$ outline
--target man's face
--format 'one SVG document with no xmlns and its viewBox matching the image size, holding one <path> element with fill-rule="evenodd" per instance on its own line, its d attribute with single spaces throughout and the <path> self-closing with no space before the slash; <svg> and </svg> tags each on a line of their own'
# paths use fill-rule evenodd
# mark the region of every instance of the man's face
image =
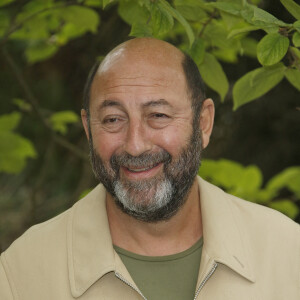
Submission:
<svg viewBox="0 0 300 300">
<path fill-rule="evenodd" d="M 199 126 L 192 127 L 193 113 L 191 107 L 191 102 L 187 94 L 184 75 L 180 63 L 177 67 L 163 62 L 155 63 L 135 58 L 119 62 L 96 76 L 91 89 L 90 116 L 90 148 L 94 172 L 98 178 L 105 186 L 107 190 L 114 198 L 117 204 L 127 213 L 138 219 L 151 222 L 167 219 L 174 215 L 179 208 L 183 204 L 189 190 L 192 185 L 200 163 L 201 136 Z"/>
<path fill-rule="evenodd" d="M 199 128 L 194 128 L 191 138 L 187 146 L 181 149 L 181 152 L 177 158 L 172 157 L 168 152 L 163 149 L 158 153 L 147 153 L 134 157 L 126 153 L 118 155 L 113 155 L 110 160 L 110 169 L 106 168 L 103 161 L 94 148 L 91 138 L 89 142 L 90 146 L 90 154 L 93 170 L 98 180 L 104 184 L 107 190 L 114 198 L 118 206 L 126 213 L 140 220 L 150 222 L 154 222 L 166 220 L 173 216 L 185 202 L 188 192 L 192 185 L 200 164 L 201 146 L 201 138 Z M 148 179 L 138 180 L 129 180 L 120 178 L 120 169 L 125 167 L 129 169 L 142 170 L 159 164 L 164 164 L 163 173 Z"/>
</svg>

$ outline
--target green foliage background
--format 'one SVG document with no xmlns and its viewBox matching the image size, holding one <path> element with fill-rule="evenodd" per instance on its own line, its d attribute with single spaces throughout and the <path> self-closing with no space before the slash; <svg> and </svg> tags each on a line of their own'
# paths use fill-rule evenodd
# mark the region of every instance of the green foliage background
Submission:
<svg viewBox="0 0 300 300">
<path fill-rule="evenodd" d="M 193 57 L 208 88 L 206 94 L 214 99 L 217 111 L 215 128 L 210 146 L 204 152 L 204 159 L 198 174 L 232 194 L 276 209 L 299 222 L 300 174 L 299 158 L 300 40 L 300 4 L 292 0 L 221 0 L 217 1 L 201 0 L 85 0 L 64 1 L 43 0 L 0 0 L 0 74 L 1 90 L 0 113 L 0 250 L 4 250 L 12 241 L 31 225 L 45 220 L 68 208 L 96 184 L 88 160 L 88 149 L 80 122 L 79 114 L 82 103 L 82 90 L 89 70 L 96 60 L 101 60 L 106 53 L 118 44 L 132 37 L 151 36 L 169 41 Z"/>
</svg>

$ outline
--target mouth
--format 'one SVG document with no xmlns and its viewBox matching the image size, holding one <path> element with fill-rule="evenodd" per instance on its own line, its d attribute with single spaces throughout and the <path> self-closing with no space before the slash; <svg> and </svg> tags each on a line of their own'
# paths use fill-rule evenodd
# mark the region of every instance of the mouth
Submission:
<svg viewBox="0 0 300 300">
<path fill-rule="evenodd" d="M 155 176 L 159 170 L 162 165 L 162 163 L 157 163 L 157 164 L 149 166 L 144 166 L 134 167 L 130 166 L 126 167 L 125 166 L 121 167 L 122 170 L 124 174 L 127 178 L 134 179 L 146 179 Z"/>
<path fill-rule="evenodd" d="M 159 163 L 151 166 L 137 168 L 135 167 L 126 167 L 127 170 L 131 172 L 137 173 L 147 171 L 153 168 L 154 168 L 159 165 Z"/>
</svg>

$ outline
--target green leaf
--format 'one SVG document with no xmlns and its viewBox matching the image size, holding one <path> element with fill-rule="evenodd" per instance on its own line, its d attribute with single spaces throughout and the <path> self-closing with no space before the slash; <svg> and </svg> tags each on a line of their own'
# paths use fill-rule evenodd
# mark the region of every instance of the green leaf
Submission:
<svg viewBox="0 0 300 300">
<path fill-rule="evenodd" d="M 15 20 L 17 25 L 23 22 L 25 23 L 22 25 L 26 27 L 28 23 L 35 22 L 38 20 L 42 23 L 41 26 L 44 27 L 46 22 L 43 20 L 46 15 L 48 16 L 53 11 L 49 10 L 54 6 L 53 0 L 47 0 L 43 1 L 35 0 L 31 0 L 33 1 L 29 1 L 22 7 L 22 11 L 18 13 Z M 35 28 L 38 29 L 40 28 Z"/>
<path fill-rule="evenodd" d="M 256 59 L 257 57 L 257 44 L 258 44 L 257 40 L 256 40 L 252 38 L 246 37 L 241 40 L 241 55 L 246 55 L 248 56 Z"/>
<path fill-rule="evenodd" d="M 221 11 L 220 14 L 222 19 L 226 25 L 226 29 L 228 30 L 232 30 L 234 28 L 240 27 L 244 27 L 248 25 L 250 25 L 246 22 L 239 16 L 234 15 Z"/>
<path fill-rule="evenodd" d="M 207 6 L 213 7 L 225 12 L 231 14 L 238 16 L 239 16 L 242 8 L 242 5 L 237 3 L 231 2 L 214 2 L 210 3 L 207 3 Z"/>
<path fill-rule="evenodd" d="M 0 144 L 0 172 L 13 173 L 18 173 L 22 171 L 26 164 L 26 158 L 33 158 L 37 155 L 33 145 L 29 140 L 19 135 L 9 131 L 0 131 L 0 138 L 2 142 Z"/>
<path fill-rule="evenodd" d="M 258 98 L 266 93 L 279 83 L 283 79 L 285 68 L 283 64 L 279 63 L 270 67 L 264 67 L 256 69 L 246 74 L 238 80 L 235 84 L 233 88 L 233 92 L 234 110 L 243 105 Z"/>
<path fill-rule="evenodd" d="M 16 0 L 0 0 L 0 7 L 2 7 L 15 1 Z"/>
<path fill-rule="evenodd" d="M 139 23 L 134 23 L 131 28 L 131 32 L 130 32 L 129 36 L 140 37 L 152 37 L 152 30 L 148 25 Z"/>
<path fill-rule="evenodd" d="M 10 35 L 10 39 L 29 40 L 27 41 L 40 40 L 45 40 L 49 38 L 50 34 L 49 22 L 48 22 L 46 18 L 42 18 L 41 14 L 36 16 L 34 17 L 25 22 L 21 27 L 21 28 Z"/>
<path fill-rule="evenodd" d="M 204 58 L 205 50 L 205 44 L 203 40 L 204 39 L 197 38 L 194 42 L 189 52 L 189 54 L 197 65 L 201 64 Z"/>
<path fill-rule="evenodd" d="M 51 115 L 51 116 L 49 119 L 51 125 L 54 130 L 64 135 L 65 134 L 67 133 L 67 125 L 70 124 L 75 123 L 79 121 L 79 119 L 78 115 L 71 111 L 61 111 Z"/>
<path fill-rule="evenodd" d="M 227 37 L 230 39 L 231 38 L 237 35 L 250 32 L 253 31 L 255 31 L 261 29 L 257 26 L 250 25 L 240 28 L 238 28 L 231 30 Z"/>
<path fill-rule="evenodd" d="M 256 5 L 260 4 L 262 0 L 252 0 L 251 2 Z"/>
<path fill-rule="evenodd" d="M 299 213 L 299 209 L 296 204 L 289 200 L 278 200 L 280 201 L 275 201 L 270 203 L 269 206 L 272 208 L 281 212 L 292 219 L 295 219 Z"/>
<path fill-rule="evenodd" d="M 202 77 L 204 81 L 208 86 L 214 90 L 220 95 L 221 101 L 224 101 L 224 99 L 228 91 L 229 87 L 228 79 L 227 78 L 223 70 L 221 65 L 218 61 L 212 54 L 206 53 L 205 54 L 203 62 L 199 65 L 199 70 Z"/>
<path fill-rule="evenodd" d="M 207 17 L 207 14 L 204 9 L 205 5 L 202 0 L 174 0 L 174 4 L 176 8 L 179 12 L 186 20 L 193 21 L 200 21 Z"/>
<path fill-rule="evenodd" d="M 199 170 L 199 175 L 213 183 L 226 189 L 226 191 L 239 197 L 243 197 L 252 200 L 258 192 L 262 183 L 262 174 L 260 170 L 255 166 L 249 166 L 245 167 L 240 164 L 236 162 L 224 159 L 216 161 L 210 160 L 204 160 Z"/>
<path fill-rule="evenodd" d="M 79 33 L 75 36 L 79 36 L 89 31 L 96 34 L 99 23 L 99 15 L 92 9 L 86 7 L 74 6 L 69 6 L 59 10 L 59 14 L 60 16 L 67 24 L 70 23 L 75 27 L 78 32 Z"/>
<path fill-rule="evenodd" d="M 213 20 L 213 21 L 209 23 L 206 27 L 204 31 L 203 37 L 207 44 L 209 43 L 211 47 L 226 48 L 234 49 L 234 47 L 237 51 L 239 48 L 239 44 L 238 46 L 239 41 L 236 39 L 229 39 L 227 38 L 228 34 L 228 32 L 226 28 L 226 25 L 223 20 Z"/>
<path fill-rule="evenodd" d="M 35 43 L 39 42 L 41 44 L 51 40 L 51 44 L 63 45 L 70 39 L 80 36 L 89 31 L 95 33 L 97 30 L 99 23 L 99 15 L 92 9 L 75 5 L 63 7 L 53 7 L 53 3 L 50 1 L 41 2 L 35 1 L 31 1 L 25 6 L 24 10 L 17 17 L 17 23 L 24 22 L 19 30 L 13 33 L 10 37 L 12 39 L 20 39 L 27 40 L 30 42 Z"/>
<path fill-rule="evenodd" d="M 253 5 L 246 3 L 244 6 L 243 10 L 241 11 L 241 15 L 245 20 L 251 24 L 256 26 L 260 26 L 263 29 L 278 29 L 279 25 L 280 26 L 284 27 L 290 25 L 278 19 L 271 14 L 262 9 L 259 8 Z"/>
<path fill-rule="evenodd" d="M 269 181 L 266 186 L 266 190 L 272 191 L 272 192 L 275 197 L 282 188 L 287 188 L 291 191 L 295 193 L 299 198 L 300 196 L 300 167 L 298 166 L 293 166 L 295 167 L 290 167 L 284 170 L 275 176 L 271 179 Z"/>
<path fill-rule="evenodd" d="M 0 131 L 11 131 L 15 129 L 18 125 L 21 119 L 21 114 L 18 112 L 14 112 L 10 114 L 8 114 L 0 115 Z"/>
<path fill-rule="evenodd" d="M 115 1 L 113 0 L 102 0 L 102 6 L 104 10 L 106 7 L 107 6 L 110 4 L 111 4 Z"/>
<path fill-rule="evenodd" d="M 79 197 L 79 199 L 82 199 L 83 198 L 92 191 L 92 188 L 88 189 L 86 189 L 82 191 Z"/>
<path fill-rule="evenodd" d="M 285 76 L 290 83 L 297 89 L 300 91 L 300 70 L 296 69 L 287 68 L 285 72 Z"/>
<path fill-rule="evenodd" d="M 289 12 L 292 16 L 294 16 L 298 21 L 300 18 L 300 5 L 295 2 L 292 0 L 280 0 L 280 1 Z"/>
<path fill-rule="evenodd" d="M 28 1 L 22 9 L 23 13 L 22 15 L 20 13 L 17 17 L 17 21 L 23 20 L 27 18 L 28 16 L 32 16 L 33 13 L 41 12 L 41 10 L 47 9 L 53 7 L 55 3 L 54 4 L 54 0 L 30 0 L 32 1 Z"/>
<path fill-rule="evenodd" d="M 299 47 L 300 47 L 300 34 L 299 32 L 295 32 L 293 35 L 292 41 L 293 41 L 294 46 Z"/>
<path fill-rule="evenodd" d="M 163 34 L 171 30 L 174 24 L 173 18 L 169 11 L 164 8 L 159 2 L 154 2 L 151 6 L 151 19 L 152 23 L 153 33 L 155 36 L 161 34 Z"/>
<path fill-rule="evenodd" d="M 294 47 L 290 47 L 290 50 L 293 54 L 294 55 L 300 60 L 300 50 L 298 48 Z"/>
<path fill-rule="evenodd" d="M 135 0 L 129 0 L 125 1 L 121 1 L 118 7 L 118 12 L 122 19 L 127 23 L 131 25 L 135 23 L 137 24 L 140 23 L 145 24 L 148 22 L 146 21 L 150 19 L 150 14 L 148 10 L 143 6 L 141 6 L 139 2 Z"/>
<path fill-rule="evenodd" d="M 189 41 L 190 47 L 191 47 L 195 39 L 194 34 L 189 24 L 178 11 L 171 6 L 166 0 L 159 0 L 160 3 L 162 7 L 170 13 L 184 28 L 187 34 Z"/>
<path fill-rule="evenodd" d="M 103 3 L 102 2 L 104 1 L 100 0 L 85 0 L 84 3 L 85 6 L 98 7 L 103 7 Z"/>
<path fill-rule="evenodd" d="M 57 52 L 58 48 L 56 45 L 45 43 L 47 42 L 36 42 L 26 48 L 25 53 L 28 62 L 30 63 L 34 63 L 45 60 L 51 57 Z"/>
<path fill-rule="evenodd" d="M 300 20 L 299 20 L 294 23 L 293 24 L 293 28 L 295 28 L 300 34 Z"/>
<path fill-rule="evenodd" d="M 0 148 L 0 172 L 13 173 L 18 173 L 25 167 L 27 158 L 36 156 L 35 150 L 31 142 L 27 139 L 11 131 L 13 131 L 19 124 L 21 118 L 21 114 L 17 112 L 13 112 L 13 113 L 0 116 L 0 141 L 1 139 Z"/>
<path fill-rule="evenodd" d="M 14 98 L 13 100 L 13 104 L 15 104 L 19 109 L 23 111 L 30 112 L 32 109 L 31 105 L 27 102 L 25 100 L 18 98 Z"/>
<path fill-rule="evenodd" d="M 269 66 L 273 65 L 277 63 L 286 55 L 289 45 L 289 40 L 288 38 L 277 33 L 271 33 L 273 34 L 268 34 L 264 37 L 261 40 L 258 44 L 257 49 L 257 57 L 260 63 L 264 66 Z"/>
<path fill-rule="evenodd" d="M 223 49 L 216 49 L 211 52 L 217 59 L 227 63 L 237 63 L 238 61 L 238 54 L 236 50 L 236 49 L 225 48 Z"/>
</svg>

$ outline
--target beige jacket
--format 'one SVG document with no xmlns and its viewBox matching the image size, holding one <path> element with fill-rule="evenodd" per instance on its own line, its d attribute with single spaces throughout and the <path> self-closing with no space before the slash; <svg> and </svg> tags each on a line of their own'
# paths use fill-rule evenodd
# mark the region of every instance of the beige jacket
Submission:
<svg viewBox="0 0 300 300">
<path fill-rule="evenodd" d="M 100 185 L 66 212 L 44 223 L 33 227 L 17 240 L 1 255 L 0 268 L 0 300 L 16 299 L 25 300 L 51 300 L 86 299 L 125 300 L 143 299 L 119 257 L 113 249 L 105 207 L 105 189 Z M 221 190 L 199 178 L 204 235 L 204 244 L 195 299 L 216 300 L 300 300 L 300 230 L 298 225 L 279 213 L 264 207 L 241 200 L 225 193 Z"/>
</svg>

